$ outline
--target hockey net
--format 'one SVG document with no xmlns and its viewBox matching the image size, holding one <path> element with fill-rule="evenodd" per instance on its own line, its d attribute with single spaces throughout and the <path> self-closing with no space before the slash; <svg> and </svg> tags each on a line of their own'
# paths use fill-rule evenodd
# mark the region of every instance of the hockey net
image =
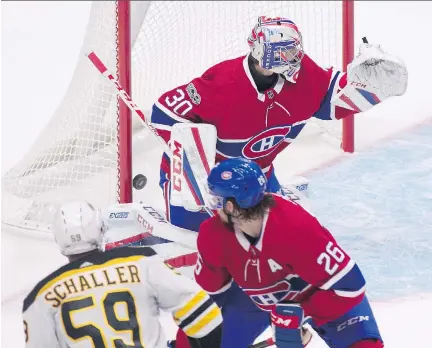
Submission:
<svg viewBox="0 0 432 348">
<path fill-rule="evenodd" d="M 120 18 L 125 18 L 118 2 L 93 2 L 89 21 L 78 64 L 66 95 L 50 121 L 29 152 L 2 180 L 3 192 L 2 219 L 4 223 L 34 230 L 49 231 L 52 215 L 58 202 L 71 199 L 85 199 L 99 207 L 115 202 L 129 200 L 118 189 L 124 180 L 130 182 L 131 173 L 144 172 L 148 177 L 157 178 L 159 161 L 160 149 L 137 121 L 132 122 L 133 145 L 131 151 L 119 150 L 120 105 L 115 91 L 89 62 L 84 54 L 94 50 L 111 71 L 116 71 L 119 78 L 122 73 L 119 64 L 120 49 L 130 45 L 123 42 Z M 130 74 L 132 98 L 147 114 L 159 95 L 202 74 L 208 67 L 223 60 L 246 54 L 248 50 L 246 39 L 258 16 L 285 16 L 297 23 L 303 35 L 305 50 L 316 62 L 325 67 L 330 66 L 342 69 L 344 47 L 343 42 L 343 1 L 337 1 L 177 1 L 173 2 L 157 1 L 130 2 L 131 58 Z M 325 122 L 311 121 L 307 128 L 340 142 L 344 136 L 340 122 Z M 121 168 L 119 159 L 132 156 L 132 168 Z M 150 183 L 157 188 L 157 179 Z"/>
</svg>

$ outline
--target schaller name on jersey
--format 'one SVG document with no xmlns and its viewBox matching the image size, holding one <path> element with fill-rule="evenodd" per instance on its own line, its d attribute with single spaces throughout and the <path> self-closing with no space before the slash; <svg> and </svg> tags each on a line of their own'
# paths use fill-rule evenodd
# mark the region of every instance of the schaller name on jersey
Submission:
<svg viewBox="0 0 432 348">
<path fill-rule="evenodd" d="M 58 307 L 71 294 L 76 294 L 87 290 L 119 284 L 136 283 L 141 282 L 138 268 L 134 265 L 122 265 L 124 266 L 112 267 L 112 265 L 109 269 L 98 269 L 90 273 L 81 273 L 78 275 L 73 275 L 68 277 L 63 281 L 59 283 L 58 278 L 54 286 L 49 286 L 47 291 L 44 297 L 46 301 L 50 302 L 53 307 Z"/>
</svg>

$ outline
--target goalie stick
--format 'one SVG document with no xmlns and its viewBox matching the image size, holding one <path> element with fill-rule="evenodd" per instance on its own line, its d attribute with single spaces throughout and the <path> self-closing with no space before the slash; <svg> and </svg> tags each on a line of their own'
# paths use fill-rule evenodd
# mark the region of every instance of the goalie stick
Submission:
<svg viewBox="0 0 432 348">
<path fill-rule="evenodd" d="M 162 145 L 165 149 L 165 151 L 171 158 L 171 150 L 167 143 L 159 135 L 156 130 L 147 120 L 144 114 L 140 108 L 136 105 L 126 91 L 122 87 L 105 65 L 96 54 L 94 51 L 86 55 L 92 63 L 103 76 L 112 84 L 116 87 L 117 93 L 129 108 L 132 111 L 142 120 L 144 126 L 152 132 L 152 133 Z"/>
<path fill-rule="evenodd" d="M 168 144 L 164 140 L 158 133 L 156 129 L 148 122 L 144 114 L 140 108 L 134 103 L 132 99 L 129 95 L 122 87 L 119 82 L 115 79 L 114 75 L 108 69 L 94 51 L 86 55 L 92 63 L 103 76 L 112 84 L 116 87 L 117 93 L 129 108 L 133 112 L 140 118 L 144 126 L 151 131 L 151 132 L 163 146 L 165 151 L 172 161 L 172 151 Z M 190 183 L 195 179 L 190 175 L 185 172 L 184 174 L 186 181 L 192 192 L 194 192 L 194 189 Z M 202 205 L 206 211 L 210 216 L 214 216 L 214 214 L 211 209 L 210 209 L 204 205 Z M 195 192 L 197 197 L 201 196 L 200 192 Z"/>
</svg>

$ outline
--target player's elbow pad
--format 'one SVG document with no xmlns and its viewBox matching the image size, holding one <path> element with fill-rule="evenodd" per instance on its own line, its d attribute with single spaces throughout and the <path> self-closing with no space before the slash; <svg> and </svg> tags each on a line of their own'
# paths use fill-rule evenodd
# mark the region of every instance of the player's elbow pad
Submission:
<svg viewBox="0 0 432 348">
<path fill-rule="evenodd" d="M 174 313 L 174 319 L 179 328 L 183 330 L 186 335 L 193 338 L 201 338 L 207 335 L 218 327 L 222 322 L 222 315 L 220 309 L 210 296 L 201 290 L 189 301 L 181 308 Z"/>
<path fill-rule="evenodd" d="M 321 287 L 325 290 L 332 290 L 338 295 L 342 297 L 348 297 L 353 298 L 362 295 L 365 291 L 366 282 L 364 277 L 357 264 L 356 265 L 352 260 L 348 265 L 325 284 Z"/>
</svg>

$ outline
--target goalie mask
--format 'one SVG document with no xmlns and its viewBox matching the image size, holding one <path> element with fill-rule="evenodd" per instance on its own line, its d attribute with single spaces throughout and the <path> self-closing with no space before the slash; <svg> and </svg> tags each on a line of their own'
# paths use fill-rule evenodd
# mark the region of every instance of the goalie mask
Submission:
<svg viewBox="0 0 432 348">
<path fill-rule="evenodd" d="M 248 39 L 248 43 L 250 47 L 252 57 L 257 60 L 260 67 L 272 71 L 276 73 L 283 74 L 288 81 L 295 83 L 300 69 L 304 53 L 301 34 L 294 22 L 286 18 L 278 17 L 272 18 L 260 16 Z"/>
</svg>

